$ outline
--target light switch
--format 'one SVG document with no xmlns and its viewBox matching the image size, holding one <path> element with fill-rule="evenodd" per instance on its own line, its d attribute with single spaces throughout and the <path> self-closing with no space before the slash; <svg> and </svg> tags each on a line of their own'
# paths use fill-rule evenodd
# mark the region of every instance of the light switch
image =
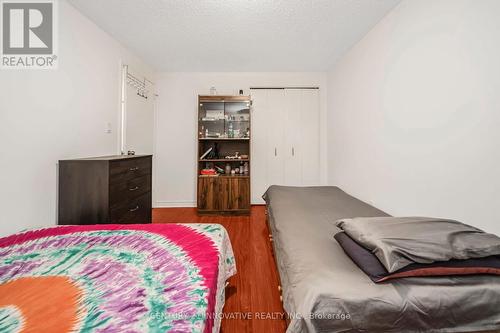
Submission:
<svg viewBox="0 0 500 333">
<path fill-rule="evenodd" d="M 105 126 L 105 133 L 109 134 L 112 133 L 112 127 L 111 129 L 112 124 L 109 122 L 107 122 Z"/>
</svg>

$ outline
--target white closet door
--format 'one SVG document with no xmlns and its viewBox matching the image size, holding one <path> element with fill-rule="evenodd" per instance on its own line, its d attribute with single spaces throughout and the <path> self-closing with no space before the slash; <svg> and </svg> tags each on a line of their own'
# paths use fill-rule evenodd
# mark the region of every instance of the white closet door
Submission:
<svg viewBox="0 0 500 333">
<path fill-rule="evenodd" d="M 302 138 L 301 124 L 302 118 L 301 114 L 302 102 L 302 90 L 294 89 L 285 89 L 285 124 L 284 129 L 285 133 L 284 147 L 283 147 L 285 159 L 284 172 L 284 181 L 286 185 L 294 186 L 298 186 L 302 185 L 301 143 Z"/>
<path fill-rule="evenodd" d="M 302 185 L 306 186 L 319 185 L 320 183 L 320 118 L 319 91 L 316 89 L 305 89 L 301 91 L 300 134 L 300 158 L 302 166 Z"/>
<path fill-rule="evenodd" d="M 252 93 L 251 126 L 251 164 L 250 168 L 251 180 L 251 199 L 252 204 L 259 204 L 264 203 L 261 197 L 267 189 L 267 153 L 268 147 L 266 114 L 268 111 L 268 90 L 253 90 Z"/>
<path fill-rule="evenodd" d="M 285 109 L 285 89 L 273 89 L 268 91 L 268 102 L 266 110 L 267 134 L 267 165 L 267 185 L 284 185 L 284 165 L 286 152 L 283 145 L 284 137 Z"/>
<path fill-rule="evenodd" d="M 285 185 L 296 186 L 319 185 L 320 176 L 319 157 L 319 97 L 318 90 L 310 89 L 272 89 L 268 90 L 253 90 L 252 95 L 253 105 L 252 109 L 251 156 L 251 178 L 252 204 L 264 203 L 261 197 L 270 185 Z"/>
</svg>

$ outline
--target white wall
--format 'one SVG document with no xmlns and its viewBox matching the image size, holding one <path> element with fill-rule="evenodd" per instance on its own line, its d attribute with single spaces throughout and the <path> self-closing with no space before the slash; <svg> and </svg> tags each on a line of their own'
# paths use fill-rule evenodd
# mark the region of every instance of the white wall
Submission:
<svg viewBox="0 0 500 333">
<path fill-rule="evenodd" d="M 151 69 L 131 54 L 113 39 L 64 1 L 59 1 L 59 68 L 55 70 L 0 70 L 0 166 L 0 236 L 22 229 L 55 224 L 57 207 L 57 160 L 67 158 L 112 154 L 119 152 L 119 134 L 120 60 L 151 75 Z M 112 134 L 105 134 L 107 122 L 111 123 Z"/>
<path fill-rule="evenodd" d="M 459 219 L 494 232 L 500 233 L 500 1 L 494 0 L 450 0 L 412 1 L 406 0 L 399 5 L 342 59 L 328 77 L 328 155 L 329 183 L 338 185 L 350 193 L 395 215 L 432 215 Z"/>
<path fill-rule="evenodd" d="M 245 94 L 250 94 L 249 87 L 292 86 L 319 86 L 321 99 L 321 120 L 322 126 L 326 124 L 326 73 L 316 72 L 312 73 L 166 73 L 158 75 L 156 82 L 159 95 L 157 113 L 156 158 L 155 203 L 155 207 L 194 206 L 196 202 L 197 132 L 197 94 L 209 94 L 210 86 L 216 86 L 218 94 L 237 94 L 239 89 L 243 89 Z M 322 129 L 322 180 L 326 183 L 326 132 Z"/>
</svg>

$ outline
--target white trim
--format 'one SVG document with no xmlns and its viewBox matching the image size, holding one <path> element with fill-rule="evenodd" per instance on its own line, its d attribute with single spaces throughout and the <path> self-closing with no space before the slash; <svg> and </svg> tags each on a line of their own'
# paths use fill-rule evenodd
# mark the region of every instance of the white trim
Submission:
<svg viewBox="0 0 500 333">
<path fill-rule="evenodd" d="M 154 204 L 154 208 L 162 208 L 181 207 L 196 207 L 196 201 L 184 200 L 174 200 L 172 201 L 155 201 Z"/>
<path fill-rule="evenodd" d="M 121 74 L 121 82 L 120 105 L 120 113 L 121 117 L 120 126 L 120 152 L 122 156 L 128 153 L 125 151 L 126 141 L 126 101 L 127 99 L 126 80 L 128 69 L 128 65 L 122 63 Z"/>
<path fill-rule="evenodd" d="M 157 172 L 157 164 L 158 164 L 156 156 L 157 152 L 157 143 L 158 123 L 158 107 L 157 109 L 159 95 L 157 93 L 156 87 L 155 85 L 152 93 L 153 103 L 153 146 L 152 169 L 152 194 L 153 202 L 156 202 L 157 194 L 157 188 L 156 183 L 158 173 Z"/>
<path fill-rule="evenodd" d="M 265 203 L 266 202 L 262 199 L 258 199 L 260 200 L 251 200 L 251 205 L 264 205 Z"/>
</svg>

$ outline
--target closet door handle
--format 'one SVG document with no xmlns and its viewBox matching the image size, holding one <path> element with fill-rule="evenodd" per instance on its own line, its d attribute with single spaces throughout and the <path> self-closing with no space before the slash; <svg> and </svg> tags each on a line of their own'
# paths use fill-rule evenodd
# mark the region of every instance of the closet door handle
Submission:
<svg viewBox="0 0 500 333">
<path fill-rule="evenodd" d="M 139 205 L 138 205 L 135 207 L 128 210 L 131 212 L 133 212 L 138 210 L 139 209 Z"/>
<path fill-rule="evenodd" d="M 134 191 L 139 189 L 139 186 L 136 186 L 132 188 L 129 188 L 129 191 Z"/>
<path fill-rule="evenodd" d="M 277 148 L 275 146 L 275 156 L 277 156 Z"/>
<path fill-rule="evenodd" d="M 292 147 L 292 155 L 293 157 L 295 153 L 294 148 L 295 147 Z"/>
</svg>

